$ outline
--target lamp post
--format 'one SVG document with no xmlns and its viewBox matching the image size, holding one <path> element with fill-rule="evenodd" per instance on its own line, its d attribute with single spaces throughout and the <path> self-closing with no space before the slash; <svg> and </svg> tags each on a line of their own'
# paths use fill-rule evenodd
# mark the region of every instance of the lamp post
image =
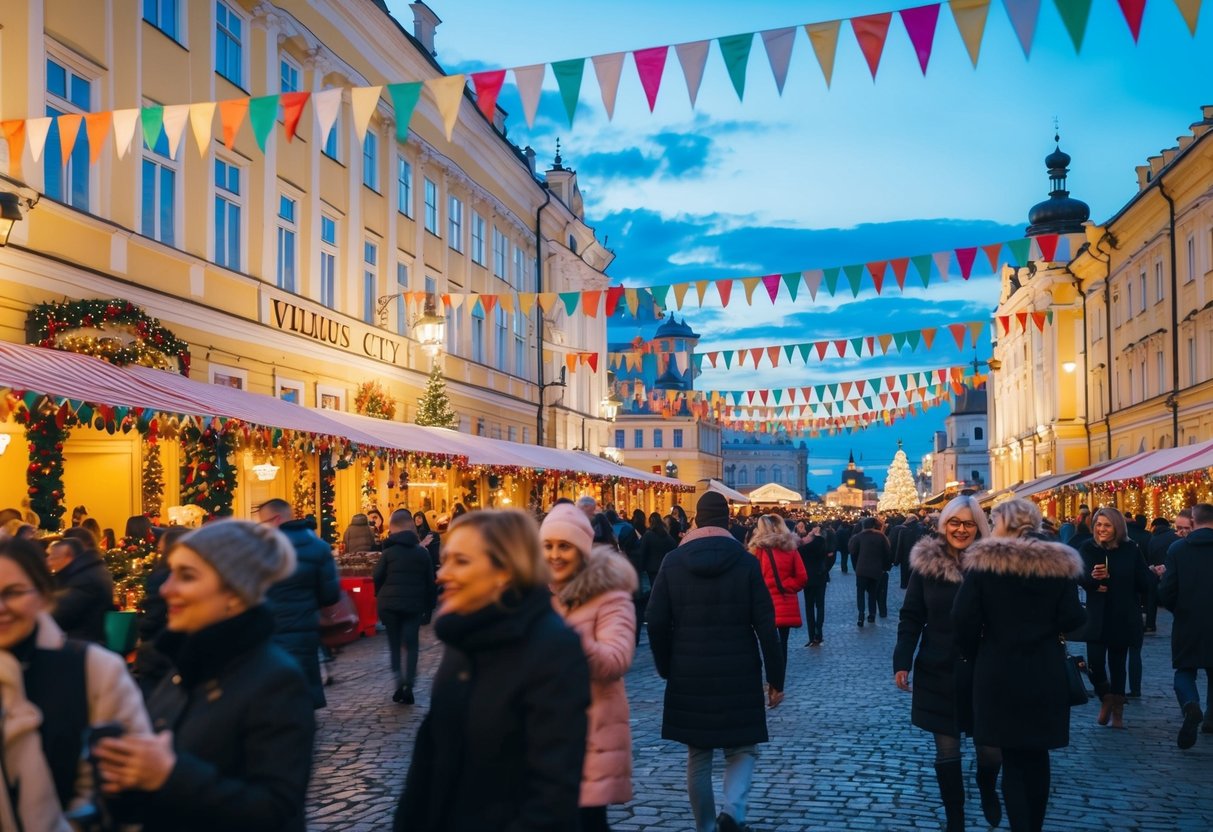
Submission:
<svg viewBox="0 0 1213 832">
<path fill-rule="evenodd" d="M 24 219 L 25 213 L 33 207 L 38 201 L 38 195 L 29 189 L 22 186 L 7 177 L 0 176 L 0 247 L 6 246 L 16 223 Z"/>
<path fill-rule="evenodd" d="M 548 382 L 540 381 L 538 384 L 538 409 L 537 426 L 536 445 L 541 447 L 545 445 L 543 433 L 544 415 L 545 405 L 544 394 L 547 389 L 555 387 L 562 388 L 567 387 L 566 376 L 566 366 L 561 366 L 558 379 Z"/>
<path fill-rule="evenodd" d="M 443 349 L 445 341 L 446 317 L 437 313 L 432 295 L 427 295 L 421 313 L 409 321 L 413 336 L 419 343 L 423 351 L 432 358 L 436 358 Z M 383 295 L 377 299 L 377 315 L 380 326 L 387 326 L 387 310 L 392 301 L 400 298 L 400 294 Z"/>
</svg>

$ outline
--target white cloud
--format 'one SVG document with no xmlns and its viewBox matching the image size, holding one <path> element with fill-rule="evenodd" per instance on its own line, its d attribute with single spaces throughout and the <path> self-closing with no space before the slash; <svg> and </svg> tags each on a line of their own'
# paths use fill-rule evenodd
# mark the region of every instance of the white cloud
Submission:
<svg viewBox="0 0 1213 832">
<path fill-rule="evenodd" d="M 721 262 L 719 248 L 703 246 L 676 252 L 669 257 L 667 261 L 674 265 L 716 265 Z"/>
</svg>

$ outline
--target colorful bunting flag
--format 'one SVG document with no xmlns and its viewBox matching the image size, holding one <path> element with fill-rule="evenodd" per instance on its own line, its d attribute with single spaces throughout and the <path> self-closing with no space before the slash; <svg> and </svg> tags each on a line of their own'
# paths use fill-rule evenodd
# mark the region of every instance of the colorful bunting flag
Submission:
<svg viewBox="0 0 1213 832">
<path fill-rule="evenodd" d="M 857 17 L 850 19 L 852 29 L 869 68 L 874 82 L 876 76 L 892 16 L 891 12 L 880 13 Z"/>
<path fill-rule="evenodd" d="M 932 50 L 940 6 L 936 3 L 934 4 L 906 9 L 902 9 L 899 13 L 917 57 L 922 72 L 925 77 Z"/>
<path fill-rule="evenodd" d="M 329 88 L 313 95 L 313 104 L 319 130 L 318 137 L 319 143 L 323 146 L 332 130 L 339 115 L 343 92 L 342 88 Z M 197 137 L 197 127 L 195 127 L 195 134 Z"/>
<path fill-rule="evenodd" d="M 973 67 L 977 66 L 981 43 L 988 15 L 990 0 L 949 0 L 949 5 L 959 32 L 969 54 Z"/>
<path fill-rule="evenodd" d="M 1025 58 L 1029 58 L 1039 14 L 1040 0 L 1004 0 L 1004 5 L 1009 19 L 1023 50 Z"/>
<path fill-rule="evenodd" d="M 359 145 L 363 144 L 370 121 L 379 102 L 382 86 L 353 87 L 350 92 L 351 96 L 351 108 L 353 120 L 353 124 Z"/>
<path fill-rule="evenodd" d="M 592 60 L 604 107 L 608 116 L 608 121 L 612 120 L 625 53 L 621 52 L 595 56 Z"/>
<path fill-rule="evenodd" d="M 419 100 L 423 85 L 422 82 L 387 84 L 387 90 L 395 111 L 396 137 L 400 143 L 407 143 L 409 127 L 412 115 Z M 473 75 L 473 80 L 478 92 L 478 101 L 483 113 L 485 107 L 489 108 L 489 115 L 485 115 L 492 123 L 492 113 L 500 86 L 504 78 L 504 70 L 494 73 L 478 73 L 482 76 L 500 76 L 496 91 L 490 87 L 492 78 L 486 78 L 478 83 Z"/>
<path fill-rule="evenodd" d="M 1092 0 L 1053 0 L 1075 48 L 1076 54 L 1080 53 L 1082 44 L 1089 18 Z"/>
<path fill-rule="evenodd" d="M 1195 36 L 1202 0 L 1174 0 L 1189 29 L 1192 36 Z"/>
<path fill-rule="evenodd" d="M 635 65 L 650 108 L 650 113 L 654 110 L 668 51 L 669 46 L 660 46 L 646 49 L 636 50 L 632 53 Z"/>
<path fill-rule="evenodd" d="M 728 74 L 739 99 L 743 101 L 748 62 L 753 40 L 753 33 L 749 33 L 720 37 L 718 41 Z"/>
<path fill-rule="evenodd" d="M 90 164 L 96 165 L 112 123 L 112 114 L 109 110 L 100 112 L 84 114 L 85 130 L 89 148 Z M 175 158 L 175 147 L 170 143 L 170 154 Z"/>
<path fill-rule="evenodd" d="M 533 127 L 547 64 L 536 64 L 523 67 L 517 67 L 513 69 L 515 81 L 523 106 L 524 115 L 528 128 Z"/>
<path fill-rule="evenodd" d="M 1135 44 L 1138 42 L 1146 0 L 1118 0 L 1119 5 Z"/>
<path fill-rule="evenodd" d="M 782 95 L 790 63 L 791 56 L 795 40 L 796 29 L 792 27 L 763 31 L 761 35 L 768 60 L 777 88 L 778 93 Z"/>
<path fill-rule="evenodd" d="M 301 91 L 282 93 L 280 99 L 283 110 L 283 122 L 285 135 L 288 142 L 293 141 L 305 106 L 311 96 L 311 92 Z"/>
<path fill-rule="evenodd" d="M 805 31 L 808 36 L 828 88 L 831 84 L 841 23 L 841 19 L 805 25 Z"/>
<path fill-rule="evenodd" d="M 570 128 L 573 124 L 575 112 L 578 104 L 584 70 L 585 58 L 578 58 L 553 63 L 552 68 L 569 120 Z"/>
<path fill-rule="evenodd" d="M 466 84 L 466 80 L 464 74 L 455 74 L 426 80 L 424 83 L 434 97 L 443 123 L 446 140 L 451 141 L 464 91 Z"/>
<path fill-rule="evenodd" d="M 223 100 L 217 103 L 219 111 L 224 144 L 227 149 L 233 149 L 236 137 L 248 111 L 249 98 Z M 146 118 L 146 107 L 142 117 Z M 144 129 L 146 135 L 147 128 L 145 124 Z"/>
<path fill-rule="evenodd" d="M 471 77 L 476 96 L 478 109 L 489 123 L 495 123 L 496 103 L 501 89 L 504 83 L 506 71 L 501 69 L 472 73 Z M 388 85 L 397 111 L 398 132 L 400 128 L 401 115 L 403 108 L 395 102 L 396 96 L 394 88 L 406 85 Z M 413 96 L 413 103 L 415 106 L 417 96 Z M 420 83 L 411 86 L 416 86 L 419 93 Z M 407 120 L 403 122 L 407 131 Z"/>
<path fill-rule="evenodd" d="M 265 152 L 267 139 L 276 121 L 279 103 L 279 96 L 275 94 L 250 98 L 248 104 L 249 122 L 252 129 L 256 143 L 263 153 Z"/>
<path fill-rule="evenodd" d="M 41 117 L 26 120 L 25 124 L 26 140 L 30 150 L 33 161 L 39 163 L 49 131 L 54 121 L 52 117 Z M 124 148 L 120 153 L 120 157 L 125 152 Z M 131 122 L 133 131 L 134 118 Z"/>
</svg>

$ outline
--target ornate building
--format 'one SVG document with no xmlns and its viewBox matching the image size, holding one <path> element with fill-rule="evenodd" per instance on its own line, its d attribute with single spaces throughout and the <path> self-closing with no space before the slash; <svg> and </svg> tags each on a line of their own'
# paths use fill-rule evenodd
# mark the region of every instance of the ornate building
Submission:
<svg viewBox="0 0 1213 832">
<path fill-rule="evenodd" d="M 987 394 L 984 388 L 967 388 L 954 399 L 951 413 L 945 418 L 945 430 L 936 432 L 934 450 L 931 456 L 931 482 L 941 491 L 981 491 L 990 485 L 990 461 L 988 441 Z"/>
<path fill-rule="evenodd" d="M 805 441 L 795 442 L 786 436 L 734 432 L 730 432 L 723 445 L 723 471 L 725 484 L 743 493 L 772 482 L 786 487 L 808 497 L 808 449 Z"/>
<path fill-rule="evenodd" d="M 857 467 L 852 451 L 848 458 L 848 463 L 841 476 L 837 487 L 826 492 L 824 499 L 827 506 L 870 511 L 875 510 L 878 499 L 876 482 L 866 475 L 862 468 Z"/>
</svg>

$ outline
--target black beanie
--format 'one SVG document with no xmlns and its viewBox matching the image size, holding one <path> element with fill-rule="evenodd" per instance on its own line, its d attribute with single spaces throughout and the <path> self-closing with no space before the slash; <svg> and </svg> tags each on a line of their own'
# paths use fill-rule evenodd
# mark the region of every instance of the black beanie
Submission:
<svg viewBox="0 0 1213 832">
<path fill-rule="evenodd" d="M 699 499 L 696 505 L 695 525 L 700 528 L 712 526 L 723 528 L 728 528 L 729 522 L 729 506 L 724 496 L 714 491 L 707 491 Z"/>
</svg>

